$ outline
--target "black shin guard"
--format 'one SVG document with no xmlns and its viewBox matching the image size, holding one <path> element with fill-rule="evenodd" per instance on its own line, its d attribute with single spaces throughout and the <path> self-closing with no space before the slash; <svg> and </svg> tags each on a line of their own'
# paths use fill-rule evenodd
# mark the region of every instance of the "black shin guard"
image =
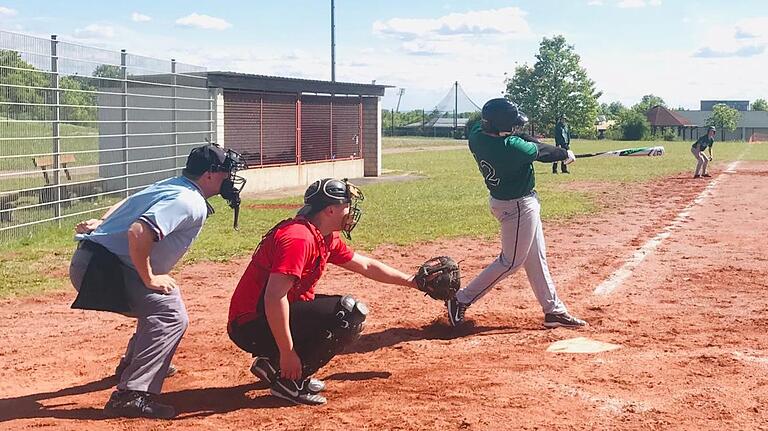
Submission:
<svg viewBox="0 0 768 431">
<path fill-rule="evenodd" d="M 327 331 L 324 338 L 318 343 L 313 351 L 302 358 L 304 372 L 304 376 L 310 376 L 326 364 L 337 354 L 341 352 L 344 348 L 358 339 L 363 329 L 365 319 L 369 311 L 366 305 L 350 295 L 346 295 L 340 298 L 335 314 L 337 326 Z"/>
</svg>

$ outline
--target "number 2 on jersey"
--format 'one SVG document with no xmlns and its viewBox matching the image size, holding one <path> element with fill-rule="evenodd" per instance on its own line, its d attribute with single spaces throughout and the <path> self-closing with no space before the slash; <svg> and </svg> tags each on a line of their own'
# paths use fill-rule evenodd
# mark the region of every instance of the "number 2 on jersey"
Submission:
<svg viewBox="0 0 768 431">
<path fill-rule="evenodd" d="M 498 186 L 500 179 L 494 175 L 496 174 L 494 167 L 488 162 L 482 159 L 479 164 L 482 173 L 483 173 L 485 180 L 488 185 L 494 186 Z"/>
</svg>

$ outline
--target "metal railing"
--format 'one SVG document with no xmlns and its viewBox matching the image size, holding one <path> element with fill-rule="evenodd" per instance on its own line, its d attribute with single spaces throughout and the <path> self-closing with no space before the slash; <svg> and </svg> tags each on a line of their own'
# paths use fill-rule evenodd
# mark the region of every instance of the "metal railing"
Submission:
<svg viewBox="0 0 768 431">
<path fill-rule="evenodd" d="M 27 236 L 68 219 L 73 223 L 80 219 L 99 215 L 113 203 L 159 180 L 180 174 L 190 149 L 215 138 L 213 99 L 207 87 L 205 68 L 168 61 L 59 41 L 56 36 L 46 39 L 0 30 L 0 243 Z"/>
</svg>

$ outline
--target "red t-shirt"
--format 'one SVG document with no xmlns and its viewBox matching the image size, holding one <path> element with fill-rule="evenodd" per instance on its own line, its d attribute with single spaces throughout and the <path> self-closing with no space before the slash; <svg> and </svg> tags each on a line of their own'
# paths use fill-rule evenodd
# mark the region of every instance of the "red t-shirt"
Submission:
<svg viewBox="0 0 768 431">
<path fill-rule="evenodd" d="M 263 297 L 269 276 L 272 272 L 296 276 L 295 284 L 287 293 L 288 302 L 303 301 L 310 301 L 314 299 L 314 289 L 328 262 L 338 265 L 348 262 L 354 257 L 354 251 L 341 240 L 338 231 L 324 237 L 312 223 L 302 217 L 297 217 L 279 223 L 265 236 L 253 255 L 231 298 L 229 313 L 230 324 L 237 319 L 240 323 L 252 320 L 264 313 Z"/>
</svg>

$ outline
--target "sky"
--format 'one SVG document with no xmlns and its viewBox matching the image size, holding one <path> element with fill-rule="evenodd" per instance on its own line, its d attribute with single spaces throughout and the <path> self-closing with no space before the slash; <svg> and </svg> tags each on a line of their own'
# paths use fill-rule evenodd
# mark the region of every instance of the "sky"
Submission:
<svg viewBox="0 0 768 431">
<path fill-rule="evenodd" d="M 400 110 L 433 109 L 457 80 L 467 95 L 478 105 L 503 93 L 505 76 L 512 76 L 517 65 L 533 64 L 542 38 L 563 35 L 581 58 L 581 64 L 602 94 L 600 103 L 620 102 L 630 107 L 647 94 L 660 95 L 671 108 L 699 109 L 699 100 L 743 100 L 768 99 L 768 0 L 528 0 L 514 1 L 484 0 L 465 1 L 441 0 L 335 0 L 336 81 L 389 85 L 381 107 L 391 110 L 400 102 Z M 59 40 L 183 62 L 215 70 L 322 80 L 331 80 L 331 0 L 252 0 L 248 1 L 158 0 L 133 0 L 129 2 L 29 0 L 0 0 L 0 30 L 43 37 L 58 34 Z"/>
</svg>

